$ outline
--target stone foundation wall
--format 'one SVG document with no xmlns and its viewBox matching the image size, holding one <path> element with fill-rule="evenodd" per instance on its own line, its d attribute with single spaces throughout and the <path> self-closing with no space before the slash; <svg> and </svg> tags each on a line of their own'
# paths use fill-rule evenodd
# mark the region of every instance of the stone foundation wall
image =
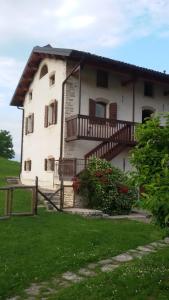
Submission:
<svg viewBox="0 0 169 300">
<path fill-rule="evenodd" d="M 64 187 L 64 208 L 70 207 L 74 207 L 74 192 L 72 187 Z"/>
</svg>

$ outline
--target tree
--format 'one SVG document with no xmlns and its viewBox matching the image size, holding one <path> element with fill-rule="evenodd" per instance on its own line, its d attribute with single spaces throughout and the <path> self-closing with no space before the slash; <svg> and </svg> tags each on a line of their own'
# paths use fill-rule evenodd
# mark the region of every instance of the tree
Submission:
<svg viewBox="0 0 169 300">
<path fill-rule="evenodd" d="M 15 153 L 13 149 L 13 145 L 12 138 L 11 134 L 9 132 L 5 130 L 0 130 L 0 156 L 8 159 L 12 159 L 15 155 Z"/>
<path fill-rule="evenodd" d="M 133 174 L 134 182 L 139 186 L 144 186 L 144 191 L 142 194 L 143 206 L 151 211 L 153 215 L 156 222 L 163 226 L 169 226 L 169 115 L 164 115 L 163 118 L 165 125 L 161 126 L 160 116 L 148 120 L 143 124 L 138 125 L 136 129 L 136 139 L 138 143 L 136 147 L 131 151 L 131 157 L 130 161 L 136 170 Z"/>
</svg>

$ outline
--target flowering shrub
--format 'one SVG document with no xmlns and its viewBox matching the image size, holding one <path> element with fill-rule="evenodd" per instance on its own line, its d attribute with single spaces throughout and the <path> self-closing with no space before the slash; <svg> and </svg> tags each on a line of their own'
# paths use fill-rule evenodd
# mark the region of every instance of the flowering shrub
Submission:
<svg viewBox="0 0 169 300">
<path fill-rule="evenodd" d="M 79 192 L 82 197 L 85 198 L 85 202 L 87 203 L 87 207 L 93 208 L 100 209 L 109 214 L 125 214 L 130 212 L 136 198 L 136 194 L 134 189 L 129 185 L 127 176 L 120 170 L 114 167 L 108 162 L 105 160 L 93 158 L 89 162 L 86 170 L 84 170 L 80 176 L 79 181 Z"/>
</svg>

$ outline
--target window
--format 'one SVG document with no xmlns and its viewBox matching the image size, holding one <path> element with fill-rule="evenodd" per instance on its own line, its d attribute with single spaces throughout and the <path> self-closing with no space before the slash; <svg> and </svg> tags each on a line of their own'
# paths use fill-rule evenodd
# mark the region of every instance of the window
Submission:
<svg viewBox="0 0 169 300">
<path fill-rule="evenodd" d="M 30 133 L 33 133 L 34 129 L 34 114 L 30 114 L 27 118 L 26 116 L 25 125 L 25 133 L 26 135 Z"/>
<path fill-rule="evenodd" d="M 95 116 L 101 118 L 106 118 L 106 104 L 101 102 L 96 102 Z"/>
<path fill-rule="evenodd" d="M 40 73 L 40 79 L 45 76 L 48 72 L 48 68 L 46 64 L 42 66 Z"/>
<path fill-rule="evenodd" d="M 55 167 L 54 169 L 55 164 L 55 160 L 52 156 L 52 158 L 48 158 L 44 160 L 44 170 L 47 171 L 54 171 Z"/>
<path fill-rule="evenodd" d="M 96 83 L 97 87 L 109 88 L 108 87 L 108 72 L 102 70 L 98 70 L 97 73 L 97 78 Z"/>
<path fill-rule="evenodd" d="M 55 101 L 50 104 L 51 105 L 45 106 L 45 114 L 44 123 L 44 127 L 48 127 L 49 126 L 57 123 L 57 102 L 55 99 Z"/>
<path fill-rule="evenodd" d="M 49 79 L 49 85 L 51 86 L 55 84 L 55 74 L 52 74 Z"/>
<path fill-rule="evenodd" d="M 106 105 L 105 103 L 100 101 L 98 102 L 94 101 L 93 99 L 89 99 L 89 115 L 92 119 L 92 117 L 97 118 L 95 117 L 102 118 L 106 118 Z"/>
<path fill-rule="evenodd" d="M 153 84 L 149 82 L 145 82 L 144 85 L 144 96 L 153 97 L 154 93 L 154 89 Z"/>
<path fill-rule="evenodd" d="M 29 91 L 28 98 L 30 102 L 32 100 L 33 92 L 31 91 Z"/>
<path fill-rule="evenodd" d="M 32 161 L 31 160 L 28 160 L 24 161 L 24 171 L 31 171 Z"/>
</svg>

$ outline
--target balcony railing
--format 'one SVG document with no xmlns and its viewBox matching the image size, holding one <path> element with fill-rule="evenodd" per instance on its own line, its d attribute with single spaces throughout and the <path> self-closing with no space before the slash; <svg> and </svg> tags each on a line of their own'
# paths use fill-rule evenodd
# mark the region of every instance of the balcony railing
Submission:
<svg viewBox="0 0 169 300">
<path fill-rule="evenodd" d="M 76 115 L 66 119 L 67 126 L 67 130 L 66 141 L 72 141 L 78 139 L 92 140 L 99 141 L 106 141 L 111 140 L 118 143 L 131 144 L 135 143 L 134 132 L 135 134 L 135 127 L 136 123 L 126 121 L 109 119 L 105 118 L 90 117 L 85 115 Z"/>
</svg>

